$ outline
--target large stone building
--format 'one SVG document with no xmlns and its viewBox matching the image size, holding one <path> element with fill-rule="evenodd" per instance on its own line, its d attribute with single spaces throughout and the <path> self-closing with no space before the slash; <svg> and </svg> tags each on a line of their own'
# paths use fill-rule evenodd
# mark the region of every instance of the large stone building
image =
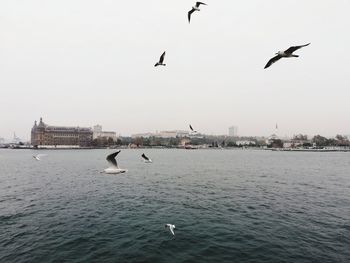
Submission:
<svg viewBox="0 0 350 263">
<path fill-rule="evenodd" d="M 52 126 L 48 125 L 43 122 L 41 117 L 39 124 L 35 121 L 34 125 L 31 131 L 31 144 L 36 147 L 49 146 L 57 147 L 58 146 L 84 147 L 92 146 L 91 145 L 93 138 L 93 133 L 91 128 L 76 127 Z"/>
<path fill-rule="evenodd" d="M 117 141 L 117 139 L 116 132 L 110 131 L 103 131 L 101 125 L 95 125 L 93 128 L 93 139 L 102 138 L 111 138 L 114 140 L 112 141 Z"/>
</svg>

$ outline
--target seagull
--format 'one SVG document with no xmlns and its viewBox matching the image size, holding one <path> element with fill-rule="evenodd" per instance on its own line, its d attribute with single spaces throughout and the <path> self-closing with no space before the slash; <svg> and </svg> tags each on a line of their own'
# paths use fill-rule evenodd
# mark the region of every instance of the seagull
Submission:
<svg viewBox="0 0 350 263">
<path fill-rule="evenodd" d="M 143 159 L 145 163 L 152 163 L 152 160 L 143 153 L 141 156 Z"/>
<path fill-rule="evenodd" d="M 198 131 L 195 131 L 191 125 L 190 123 L 189 126 L 189 127 L 193 133 L 196 133 Z"/>
<path fill-rule="evenodd" d="M 174 235 L 175 237 L 174 228 L 175 230 L 175 225 L 169 224 L 167 224 L 166 223 L 165 228 L 169 228 L 169 229 L 173 236 Z"/>
<path fill-rule="evenodd" d="M 274 63 L 278 61 L 278 60 L 282 58 L 299 57 L 298 55 L 295 55 L 292 53 L 299 49 L 307 46 L 311 44 L 312 43 L 307 43 L 309 44 L 297 46 L 293 46 L 284 51 L 280 51 L 276 53 L 276 56 L 270 59 L 264 68 L 265 69 L 269 67 Z"/>
<path fill-rule="evenodd" d="M 110 174 L 116 174 L 128 172 L 127 171 L 126 169 L 120 169 L 118 166 L 117 162 L 115 158 L 121 151 L 120 150 L 107 156 L 106 159 L 110 165 L 110 167 L 104 170 L 105 173 Z"/>
<path fill-rule="evenodd" d="M 190 24 L 190 22 L 192 13 L 196 11 L 200 11 L 199 6 L 202 5 L 208 5 L 202 2 L 196 2 L 196 5 L 193 7 L 192 8 L 188 13 L 188 20 Z"/>
<path fill-rule="evenodd" d="M 44 154 L 36 154 L 38 155 L 33 155 L 33 158 L 38 161 L 41 161 L 41 158 L 39 158 L 46 155 Z"/>
<path fill-rule="evenodd" d="M 166 51 L 165 53 L 165 50 L 161 56 L 160 55 L 159 62 L 157 62 L 154 66 L 156 67 L 162 65 L 160 66 L 165 66 L 167 65 L 163 63 Z"/>
</svg>

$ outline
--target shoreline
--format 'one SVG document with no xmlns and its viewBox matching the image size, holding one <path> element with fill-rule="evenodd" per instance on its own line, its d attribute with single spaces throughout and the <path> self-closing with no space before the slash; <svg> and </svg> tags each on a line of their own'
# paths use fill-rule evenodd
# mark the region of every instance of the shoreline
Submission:
<svg viewBox="0 0 350 263">
<path fill-rule="evenodd" d="M 52 147 L 44 148 L 45 147 L 39 148 L 29 147 L 23 146 L 25 147 L 0 147 L 0 149 L 21 150 L 33 150 L 37 151 L 44 150 L 93 150 L 110 149 L 108 150 L 127 149 L 133 150 L 142 149 L 163 149 L 186 150 L 250 150 L 267 151 L 290 152 L 350 152 L 350 148 L 346 149 L 336 148 L 311 149 L 295 148 L 268 148 L 246 147 L 226 147 L 222 148 L 212 147 L 194 147 L 190 148 L 180 147 L 165 147 L 161 146 L 149 147 L 129 147 L 125 146 L 115 147 L 69 147 L 50 148 Z"/>
</svg>

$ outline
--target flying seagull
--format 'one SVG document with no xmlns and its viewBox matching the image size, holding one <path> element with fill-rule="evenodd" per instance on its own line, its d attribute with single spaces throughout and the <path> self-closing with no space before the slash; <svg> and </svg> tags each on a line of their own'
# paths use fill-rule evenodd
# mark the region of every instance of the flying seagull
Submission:
<svg viewBox="0 0 350 263">
<path fill-rule="evenodd" d="M 208 5 L 202 2 L 196 2 L 195 6 L 193 7 L 192 8 L 188 13 L 188 20 L 190 24 L 190 22 L 192 13 L 196 11 L 200 11 L 199 6 L 202 5 Z"/>
<path fill-rule="evenodd" d="M 41 161 L 41 158 L 39 158 L 46 155 L 44 154 L 36 154 L 38 155 L 33 155 L 33 158 L 38 161 Z"/>
<path fill-rule="evenodd" d="M 141 156 L 143 159 L 145 163 L 152 163 L 152 160 L 143 153 Z"/>
<path fill-rule="evenodd" d="M 156 67 L 162 65 L 160 66 L 165 66 L 167 65 L 163 63 L 166 51 L 165 53 L 165 50 L 161 56 L 160 55 L 159 62 L 157 62 L 154 66 Z"/>
<path fill-rule="evenodd" d="M 118 166 L 116 159 L 115 160 L 116 156 L 121 152 L 120 150 L 107 156 L 106 159 L 110 165 L 110 167 L 104 170 L 104 172 L 110 174 L 115 174 L 124 173 L 128 170 L 124 169 L 120 169 Z"/>
<path fill-rule="evenodd" d="M 190 123 L 189 126 L 190 130 L 194 133 L 198 132 L 196 131 L 195 131 L 191 125 Z"/>
<path fill-rule="evenodd" d="M 299 57 L 298 55 L 295 55 L 292 53 L 299 49 L 307 46 L 311 44 L 312 43 L 307 43 L 309 44 L 297 46 L 293 46 L 284 51 L 280 51 L 276 53 L 276 56 L 270 59 L 264 68 L 265 69 L 269 67 L 274 63 L 278 61 L 278 60 L 282 58 Z"/>
<path fill-rule="evenodd" d="M 176 226 L 171 224 L 167 224 L 166 223 L 165 228 L 169 228 L 169 229 L 173 236 L 174 235 L 175 235 L 174 231 L 175 227 Z"/>
</svg>

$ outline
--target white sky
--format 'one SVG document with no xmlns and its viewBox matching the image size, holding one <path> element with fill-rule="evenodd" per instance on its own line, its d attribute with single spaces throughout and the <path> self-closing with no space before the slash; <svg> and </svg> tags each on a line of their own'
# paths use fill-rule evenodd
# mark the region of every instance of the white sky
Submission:
<svg viewBox="0 0 350 263">
<path fill-rule="evenodd" d="M 229 126 L 238 125 L 240 135 L 270 135 L 278 121 L 280 135 L 300 133 L 325 135 L 350 134 L 350 32 L 350 0 L 280 0 L 204 1 L 209 4 L 193 15 L 191 25 L 187 21 L 187 13 L 196 1 L 184 0 L 135 0 L 131 1 L 109 0 L 0 0 L 0 137 L 11 138 L 14 130 L 20 138 L 28 139 L 33 122 L 41 117 L 50 125 L 84 126 L 103 125 L 103 130 L 114 130 L 119 134 L 126 135 L 142 132 L 173 129 L 187 129 L 190 122 L 198 131 L 210 134 L 226 134 Z M 296 52 L 301 58 L 281 60 L 268 69 L 263 71 L 264 65 L 277 51 L 310 42 L 310 46 Z M 153 68 L 154 64 L 165 49 L 167 53 L 165 60 L 167 67 Z"/>
</svg>

